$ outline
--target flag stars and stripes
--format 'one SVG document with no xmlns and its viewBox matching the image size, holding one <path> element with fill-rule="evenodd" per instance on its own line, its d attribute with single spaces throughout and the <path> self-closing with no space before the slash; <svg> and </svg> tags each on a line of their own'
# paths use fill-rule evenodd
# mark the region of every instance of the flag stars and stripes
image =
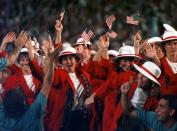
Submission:
<svg viewBox="0 0 177 131">
<path fill-rule="evenodd" d="M 116 19 L 114 15 L 112 15 L 106 18 L 106 23 L 109 29 L 111 30 L 112 26 L 112 25 L 115 20 Z"/>
</svg>

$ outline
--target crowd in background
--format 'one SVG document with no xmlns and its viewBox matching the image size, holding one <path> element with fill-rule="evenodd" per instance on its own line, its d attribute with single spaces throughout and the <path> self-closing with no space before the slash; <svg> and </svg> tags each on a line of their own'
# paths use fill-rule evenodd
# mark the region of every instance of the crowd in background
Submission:
<svg viewBox="0 0 177 131">
<path fill-rule="evenodd" d="M 123 41 L 127 40 L 127 38 L 131 38 L 132 34 L 130 32 L 134 31 L 134 28 L 125 24 L 124 23 L 126 15 L 136 15 L 140 12 L 141 22 L 141 30 L 147 37 L 151 37 L 153 35 L 158 35 L 163 32 L 163 27 L 157 23 L 167 23 L 173 26 L 173 27 L 177 27 L 173 11 L 176 12 L 176 6 L 177 4 L 175 0 L 167 1 L 161 1 L 157 0 L 155 1 L 147 0 L 149 1 L 141 0 L 124 1 L 110 0 L 98 0 L 94 1 L 82 0 L 64 0 L 60 1 L 52 0 L 44 0 L 40 1 L 36 0 L 15 0 L 17 1 L 9 0 L 1 0 L 0 5 L 0 26 L 1 30 L 0 37 L 1 39 L 8 31 L 19 31 L 19 28 L 27 28 L 31 35 L 35 35 L 38 37 L 45 36 L 48 31 L 52 34 L 54 34 L 54 30 L 53 25 L 58 16 L 57 16 L 63 7 L 66 11 L 64 22 L 65 29 L 63 32 L 63 36 L 64 40 L 70 41 L 74 42 L 81 33 L 85 28 L 86 26 L 94 30 L 95 33 L 97 34 L 93 40 L 95 41 L 97 36 L 105 32 L 105 18 L 110 14 L 114 13 L 118 20 L 113 27 L 115 31 L 119 33 L 119 37 L 115 40 L 113 40 L 113 47 L 115 47 Z M 73 29 L 74 26 L 77 29 Z M 120 40 L 120 43 L 116 42 Z"/>
</svg>

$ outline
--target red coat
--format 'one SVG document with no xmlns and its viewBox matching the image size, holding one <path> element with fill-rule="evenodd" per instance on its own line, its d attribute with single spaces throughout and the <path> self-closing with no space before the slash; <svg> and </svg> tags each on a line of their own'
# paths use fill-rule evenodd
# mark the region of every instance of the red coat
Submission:
<svg viewBox="0 0 177 131">
<path fill-rule="evenodd" d="M 46 129 L 48 131 L 48 130 L 57 131 L 60 129 L 62 123 L 64 111 L 64 107 L 67 99 L 67 94 L 68 88 L 71 88 L 74 93 L 75 91 L 74 85 L 68 74 L 65 70 L 61 69 L 56 69 L 54 73 L 54 77 L 52 87 L 49 96 L 48 100 L 47 111 L 45 119 L 45 123 Z M 80 75 L 76 73 L 76 74 L 78 77 L 78 78 L 84 87 L 84 83 L 82 80 Z M 89 80 L 89 76 L 86 71 L 85 73 L 83 70 L 84 77 L 85 75 L 88 80 Z"/>
<path fill-rule="evenodd" d="M 103 131 L 109 131 L 111 127 L 111 125 L 114 115 L 116 108 L 116 103 L 117 93 L 119 89 L 120 86 L 124 83 L 130 81 L 130 77 L 131 79 L 134 75 L 134 72 L 129 71 L 125 72 L 122 72 L 118 74 L 117 73 L 113 71 L 111 75 L 107 81 L 98 89 L 96 91 L 96 96 L 104 98 L 104 103 L 105 105 L 103 117 Z"/>
<path fill-rule="evenodd" d="M 173 72 L 167 61 L 165 57 L 164 56 L 161 60 L 162 68 L 161 67 L 162 73 L 162 74 L 159 81 L 160 81 L 161 87 L 161 91 L 162 95 L 173 94 L 173 95 L 177 95 L 177 72 L 175 75 Z"/>
<path fill-rule="evenodd" d="M 104 84 L 104 83 L 109 77 L 110 72 L 112 71 L 113 67 L 112 63 L 108 60 L 102 58 L 99 62 L 95 61 L 91 61 L 86 65 L 84 65 L 85 68 L 90 75 L 90 80 L 92 89 L 92 93 L 96 91 L 100 86 Z M 102 130 L 102 124 L 101 122 L 102 114 L 101 114 L 104 109 L 103 106 L 104 108 L 103 102 L 102 104 L 101 100 L 97 101 L 97 98 L 95 103 L 91 105 L 92 109 L 92 114 L 90 126 L 90 131 L 95 131 L 95 129 Z M 98 109 L 99 108 L 101 109 Z"/>
<path fill-rule="evenodd" d="M 112 120 L 111 126 L 109 130 L 110 131 L 115 131 L 115 130 L 117 127 L 117 122 L 121 117 L 124 112 L 124 111 L 122 107 L 121 100 L 120 101 L 117 106 Z M 128 96 L 129 100 L 130 100 L 134 93 L 137 87 L 137 83 L 133 83 L 133 85 L 132 85 L 128 94 Z"/>
<path fill-rule="evenodd" d="M 100 62 L 95 61 L 91 61 L 86 65 L 83 66 L 85 70 L 89 73 L 92 86 L 92 92 L 94 92 L 102 83 L 102 82 L 106 81 L 109 77 L 109 74 L 110 76 L 112 69 L 113 71 L 113 65 L 109 62 L 111 61 L 102 58 Z"/>
<path fill-rule="evenodd" d="M 5 51 L 1 51 L 3 52 L 0 52 L 0 58 L 3 58 L 7 56 L 9 54 Z"/>
<path fill-rule="evenodd" d="M 24 92 L 26 96 L 26 100 L 29 105 L 31 105 L 33 102 L 37 93 L 38 93 L 40 89 L 40 85 L 41 85 L 39 81 L 34 77 L 33 76 L 33 81 L 35 85 L 35 92 L 31 91 L 27 84 L 27 83 L 23 75 L 24 74 L 19 74 L 15 75 L 12 75 L 7 78 L 3 86 L 6 91 L 10 90 L 10 88 L 12 88 L 16 85 L 17 85 L 21 86 L 24 91 Z"/>
<path fill-rule="evenodd" d="M 4 88 L 7 88 L 5 89 L 9 88 L 9 89 L 13 87 L 15 85 L 20 85 L 23 89 L 25 93 L 27 98 L 27 102 L 29 105 L 32 104 L 33 100 L 34 101 L 36 95 L 39 91 L 41 87 L 40 86 L 41 84 L 39 80 L 32 74 L 34 85 L 35 83 L 35 92 L 31 91 L 28 86 L 22 72 L 22 69 L 15 64 L 12 65 L 7 68 L 11 71 L 11 73 L 12 75 L 7 78 L 5 83 L 4 84 Z M 31 69 L 32 71 L 34 70 L 32 69 Z"/>
<path fill-rule="evenodd" d="M 7 68 L 11 71 L 11 73 L 12 75 L 17 74 L 23 74 L 21 68 L 19 67 L 15 64 L 12 65 Z"/>
</svg>

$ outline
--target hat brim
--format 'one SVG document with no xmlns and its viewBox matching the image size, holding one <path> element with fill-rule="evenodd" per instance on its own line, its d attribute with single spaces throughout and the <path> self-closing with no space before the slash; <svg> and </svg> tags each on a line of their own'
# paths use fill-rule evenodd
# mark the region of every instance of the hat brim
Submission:
<svg viewBox="0 0 177 131">
<path fill-rule="evenodd" d="M 177 40 L 177 37 L 175 38 L 163 39 L 162 42 L 165 42 L 173 40 Z"/>
<path fill-rule="evenodd" d="M 135 64 L 132 66 L 134 66 L 136 70 L 137 70 L 142 74 L 151 80 L 159 85 L 161 84 L 152 76 L 145 70 L 139 66 Z"/>
<path fill-rule="evenodd" d="M 124 58 L 125 57 L 129 57 L 137 59 L 142 59 L 142 57 L 137 55 L 119 55 L 114 58 L 115 59 Z"/>
<path fill-rule="evenodd" d="M 72 47 L 76 47 L 77 46 L 82 45 L 90 49 L 94 49 L 94 46 L 91 44 L 78 43 L 74 44 L 73 43 Z"/>
<path fill-rule="evenodd" d="M 77 44 L 72 44 L 72 48 L 73 47 L 80 45 L 86 45 L 83 43 L 75 43 Z"/>
<path fill-rule="evenodd" d="M 79 53 L 67 53 L 65 54 L 59 55 L 58 58 L 60 64 L 62 63 L 60 62 L 62 57 L 63 56 L 70 55 L 74 55 L 77 59 L 79 64 L 83 59 L 83 56 Z"/>
</svg>

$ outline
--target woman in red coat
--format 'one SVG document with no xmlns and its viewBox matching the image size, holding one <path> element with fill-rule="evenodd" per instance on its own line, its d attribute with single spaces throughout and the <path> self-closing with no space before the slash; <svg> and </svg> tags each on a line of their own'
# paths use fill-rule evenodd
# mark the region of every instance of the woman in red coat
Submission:
<svg viewBox="0 0 177 131">
<path fill-rule="evenodd" d="M 69 46 L 65 46 L 59 55 L 58 60 L 61 65 L 62 65 L 62 69 L 56 69 L 54 73 L 54 77 L 51 91 L 49 97 L 47 110 L 45 122 L 46 128 L 47 131 L 69 131 L 74 130 L 81 131 L 85 131 L 89 130 L 89 125 L 90 113 L 89 108 L 85 107 L 84 104 L 86 97 L 90 96 L 91 87 L 89 81 L 89 76 L 85 70 L 81 70 L 83 69 L 78 66 L 78 64 L 81 60 L 82 56 L 78 53 L 76 53 L 76 50 L 72 47 L 68 45 Z"/>
<path fill-rule="evenodd" d="M 160 80 L 161 86 L 161 91 L 162 95 L 173 94 L 173 95 L 177 95 L 177 31 L 170 26 L 166 24 L 164 24 L 165 31 L 162 37 L 163 43 L 162 42 L 165 53 L 165 56 L 161 59 L 161 63 L 162 75 Z"/>
<path fill-rule="evenodd" d="M 40 85 L 41 85 L 40 81 L 35 77 L 33 75 L 30 66 L 30 62 L 27 48 L 23 48 L 20 52 L 17 60 L 18 62 L 18 66 L 15 64 L 9 67 L 10 71 L 11 69 L 12 75 L 7 78 L 5 83 L 4 84 L 4 88 L 7 88 L 13 85 L 13 84 L 16 85 L 18 84 L 19 85 L 23 88 L 24 91 L 26 96 L 26 100 L 29 105 L 31 105 L 40 89 Z"/>
<path fill-rule="evenodd" d="M 88 105 L 94 102 L 94 98 L 96 97 L 103 98 L 104 100 L 104 110 L 103 117 L 102 130 L 105 131 L 109 131 L 111 127 L 111 125 L 116 107 L 116 106 L 119 102 L 120 97 L 120 93 L 119 89 L 120 85 L 124 83 L 125 82 L 130 81 L 130 79 L 134 77 L 134 73 L 135 72 L 131 71 L 131 66 L 133 63 L 135 58 L 142 58 L 136 55 L 135 54 L 134 47 L 128 46 L 124 46 L 120 48 L 119 53 L 119 54 L 116 59 L 118 60 L 118 65 L 116 66 L 117 70 L 118 71 L 112 70 L 111 69 L 111 73 L 108 72 L 109 75 L 110 73 L 109 78 L 89 97 L 86 101 L 86 106 L 88 103 Z"/>
</svg>

